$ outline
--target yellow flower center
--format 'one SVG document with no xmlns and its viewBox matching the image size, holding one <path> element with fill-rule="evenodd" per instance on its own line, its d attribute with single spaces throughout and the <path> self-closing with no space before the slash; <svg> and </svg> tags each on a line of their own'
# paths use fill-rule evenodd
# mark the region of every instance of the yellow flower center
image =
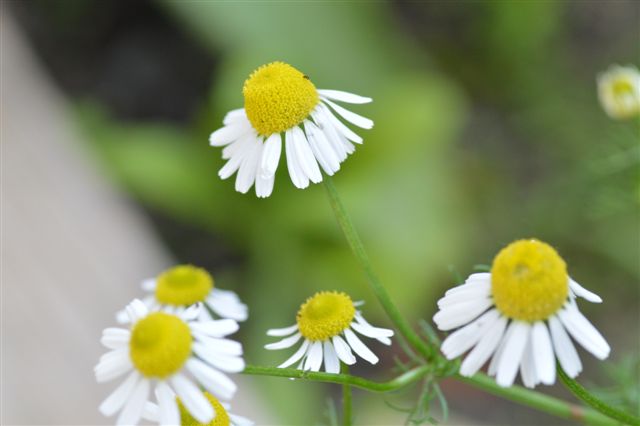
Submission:
<svg viewBox="0 0 640 426">
<path fill-rule="evenodd" d="M 209 273 L 205 270 L 191 265 L 182 265 L 169 269 L 158 276 L 156 280 L 156 298 L 160 303 L 177 306 L 185 306 L 204 301 L 214 286 L 213 279 Z"/>
<path fill-rule="evenodd" d="M 274 133 L 279 133 L 291 128 L 303 122 L 318 103 L 319 99 L 316 88 L 306 75 L 290 65 L 282 62 L 274 62 L 262 66 L 253 72 L 245 82 L 243 87 L 244 105 L 247 116 L 255 130 L 261 135 L 268 136 Z"/>
<path fill-rule="evenodd" d="M 552 247 L 542 241 L 534 240 L 517 240 L 503 248 L 494 259 L 491 271 L 491 288 L 494 301 L 498 310 L 507 317 L 514 319 L 531 322 L 547 319 L 561 308 L 568 296 L 568 276 L 565 262 Z"/>
<path fill-rule="evenodd" d="M 612 87 L 613 93 L 617 96 L 631 95 L 634 91 L 634 86 L 629 80 L 620 78 L 613 82 Z"/>
<path fill-rule="evenodd" d="M 178 403 L 181 421 L 181 426 L 230 426 L 230 419 L 226 410 L 217 399 L 207 392 L 204 392 L 205 397 L 209 400 L 214 409 L 215 413 L 214 419 L 210 423 L 205 424 L 198 422 L 189 412 L 184 406 L 179 398 L 176 398 Z"/>
<path fill-rule="evenodd" d="M 334 292 L 321 292 L 317 293 L 306 301 L 301 307 L 297 315 L 297 321 L 298 327 L 302 335 L 307 339 L 311 341 L 323 341 L 337 335 L 347 328 L 348 328 L 355 315 L 355 308 L 351 299 L 346 293 L 332 291 Z"/>
<path fill-rule="evenodd" d="M 130 348 L 130 357 L 137 370 L 147 377 L 164 378 L 173 374 L 181 368 L 191 354 L 192 338 L 190 330 L 187 324 L 177 316 L 161 312 L 156 312 L 148 315 L 136 323 L 133 327 L 129 344 Z"/>
</svg>

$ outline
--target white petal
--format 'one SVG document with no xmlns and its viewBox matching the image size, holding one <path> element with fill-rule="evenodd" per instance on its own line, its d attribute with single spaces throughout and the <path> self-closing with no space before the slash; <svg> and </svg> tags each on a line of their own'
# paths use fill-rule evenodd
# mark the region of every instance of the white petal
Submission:
<svg viewBox="0 0 640 426">
<path fill-rule="evenodd" d="M 295 324 L 293 325 L 288 327 L 275 329 L 269 329 L 266 334 L 269 336 L 279 337 L 283 336 L 287 336 L 297 331 L 298 330 L 298 326 L 299 325 Z"/>
<path fill-rule="evenodd" d="M 254 135 L 249 135 L 235 142 L 227 147 L 223 152 L 223 158 L 229 158 L 226 164 L 219 170 L 218 174 L 221 179 L 226 179 L 233 175 L 240 167 L 247 156 L 249 156 L 255 146 L 257 139 Z"/>
<path fill-rule="evenodd" d="M 317 107 L 322 110 L 330 122 L 338 132 L 342 134 L 347 139 L 356 143 L 361 144 L 364 140 L 358 135 L 345 125 L 333 115 L 329 108 L 322 104 Z"/>
<path fill-rule="evenodd" d="M 257 172 L 258 172 L 259 162 L 261 158 L 264 144 L 260 139 L 257 139 L 252 147 L 249 148 L 249 151 L 241 163 L 236 179 L 235 186 L 236 191 L 243 193 L 247 193 L 249 189 L 253 186 Z"/>
<path fill-rule="evenodd" d="M 175 374 L 170 380 L 170 381 L 184 406 L 195 419 L 202 423 L 209 423 L 213 418 L 215 413 L 212 406 L 197 386 L 181 374 Z"/>
<path fill-rule="evenodd" d="M 342 140 L 343 138 L 335 128 L 331 122 L 320 109 L 315 109 L 311 114 L 319 129 L 335 153 L 338 160 L 340 162 L 344 161 L 347 157 L 348 153 Z"/>
<path fill-rule="evenodd" d="M 508 327 L 502 339 L 491 360 L 488 370 L 488 375 L 492 376 L 496 375 L 498 364 L 499 366 L 500 359 L 504 350 L 505 345 L 506 347 L 506 342 L 510 340 L 510 337 L 514 328 Z"/>
<path fill-rule="evenodd" d="M 304 123 L 307 139 L 315 157 L 322 168 L 328 175 L 333 175 L 340 167 L 340 162 L 336 153 L 324 134 L 311 120 L 305 120 Z"/>
<path fill-rule="evenodd" d="M 323 342 L 324 355 L 325 371 L 328 373 L 332 373 L 337 374 L 340 370 L 340 362 L 331 341 L 328 340 Z"/>
<path fill-rule="evenodd" d="M 129 352 L 128 347 L 125 347 L 109 353 L 110 357 L 106 358 L 103 357 L 99 363 L 94 369 L 95 376 L 98 383 L 103 383 L 114 379 L 130 371 L 133 367 L 128 352 Z"/>
<path fill-rule="evenodd" d="M 355 353 L 356 353 L 360 356 L 367 361 L 372 364 L 376 364 L 379 360 L 377 356 L 348 328 L 344 330 L 344 333 L 348 343 Z"/>
<path fill-rule="evenodd" d="M 465 302 L 457 303 L 453 305 L 445 307 L 435 314 L 433 318 L 439 329 L 444 331 L 453 329 L 468 323 L 482 313 L 493 304 L 492 300 L 488 298 L 481 299 Z"/>
<path fill-rule="evenodd" d="M 231 125 L 225 126 L 215 131 L 210 135 L 209 140 L 210 145 L 220 147 L 228 144 L 242 137 L 247 133 L 251 131 L 251 127 L 248 127 L 245 122 L 240 122 L 240 120 L 237 124 L 235 123 Z"/>
<path fill-rule="evenodd" d="M 143 378 L 143 379 L 138 382 L 127 401 L 116 422 L 117 425 L 133 425 L 137 424 L 141 417 L 148 398 L 150 384 L 149 380 Z"/>
<path fill-rule="evenodd" d="M 313 183 L 318 183 L 322 180 L 322 176 L 316 160 L 303 131 L 297 126 L 292 129 L 294 148 L 295 153 L 298 157 L 302 170 L 309 178 Z"/>
<path fill-rule="evenodd" d="M 197 331 L 203 334 L 213 337 L 222 337 L 233 333 L 237 331 L 239 327 L 238 323 L 234 320 L 230 319 L 223 319 L 219 320 L 214 320 L 203 322 L 196 322 L 188 324 L 192 330 Z"/>
<path fill-rule="evenodd" d="M 448 290 L 444 295 L 447 296 L 466 291 L 484 289 L 487 295 L 489 295 L 491 286 L 491 278 L 489 273 L 477 273 L 469 276 L 463 285 L 456 286 Z"/>
<path fill-rule="evenodd" d="M 322 342 L 317 341 L 312 343 L 311 343 L 304 367 L 304 371 L 319 371 L 322 364 L 323 358 L 323 351 Z"/>
<path fill-rule="evenodd" d="M 197 319 L 200 315 L 200 311 L 204 308 L 201 303 L 196 303 L 189 306 L 185 309 L 183 309 L 177 314 L 181 319 L 187 323 L 191 322 Z"/>
<path fill-rule="evenodd" d="M 285 362 L 278 366 L 278 368 L 286 368 L 293 364 L 302 358 L 305 354 L 310 344 L 310 342 L 309 341 L 305 339 L 299 349 L 288 359 Z"/>
<path fill-rule="evenodd" d="M 142 290 L 146 292 L 151 292 L 155 290 L 156 286 L 156 279 L 154 278 L 150 278 L 142 281 L 141 286 Z"/>
<path fill-rule="evenodd" d="M 575 305 L 571 304 L 566 304 L 564 308 L 559 311 L 558 315 L 563 324 L 572 337 L 586 349 L 599 359 L 603 359 L 607 358 L 610 352 L 610 347 L 602 336 L 597 330 L 579 311 Z"/>
<path fill-rule="evenodd" d="M 304 189 L 309 185 L 309 179 L 304 173 L 295 150 L 295 145 L 292 129 L 288 129 L 285 134 L 285 144 L 286 158 L 289 174 L 293 183 L 297 188 Z"/>
<path fill-rule="evenodd" d="M 234 122 L 242 120 L 242 121 L 247 120 L 246 115 L 244 108 L 237 108 L 239 109 L 232 110 L 228 112 L 225 116 L 223 120 L 223 125 L 228 125 Z"/>
<path fill-rule="evenodd" d="M 154 422 L 159 422 L 159 409 L 158 405 L 150 401 L 147 401 L 143 410 L 142 417 L 142 419 L 147 420 Z"/>
<path fill-rule="evenodd" d="M 534 351 L 532 343 L 533 337 L 534 336 L 530 335 L 524 350 L 520 366 L 520 370 L 522 381 L 525 386 L 529 388 L 534 388 L 539 381 L 536 374 L 536 367 L 534 361 Z"/>
<path fill-rule="evenodd" d="M 348 365 L 353 365 L 356 361 L 356 359 L 352 352 L 350 346 L 339 336 L 337 335 L 332 338 L 333 345 L 340 360 Z"/>
<path fill-rule="evenodd" d="M 360 104 L 369 103 L 373 100 L 370 98 L 357 95 L 347 92 L 335 90 L 319 89 L 318 92 L 321 96 L 338 101 L 354 104 Z"/>
<path fill-rule="evenodd" d="M 374 125 L 373 121 L 365 117 L 359 115 L 350 111 L 331 101 L 327 97 L 322 100 L 327 104 L 332 107 L 334 111 L 347 121 L 361 128 L 366 129 L 371 129 Z"/>
<path fill-rule="evenodd" d="M 146 305 L 142 301 L 138 299 L 134 299 L 126 308 L 126 310 L 129 316 L 131 323 L 134 323 L 148 314 L 148 309 Z"/>
<path fill-rule="evenodd" d="M 281 135 L 278 133 L 274 133 L 265 140 L 260 165 L 260 175 L 265 178 L 268 178 L 274 176 L 278 166 L 279 160 L 281 155 L 282 145 Z"/>
<path fill-rule="evenodd" d="M 494 324 L 500 316 L 496 309 L 492 309 L 484 314 L 474 321 L 454 332 L 447 337 L 441 346 L 441 350 L 448 359 L 453 359 L 461 355 L 475 345 Z"/>
<path fill-rule="evenodd" d="M 101 343 L 108 348 L 113 349 L 118 349 L 123 347 L 127 345 L 129 341 L 130 337 L 130 331 L 125 329 L 117 328 L 106 328 L 102 334 Z"/>
<path fill-rule="evenodd" d="M 244 136 L 236 141 L 223 148 L 222 153 L 222 159 L 228 160 L 234 157 L 239 157 L 238 160 L 240 160 L 244 157 L 246 149 L 257 139 L 257 135 L 249 134 Z"/>
<path fill-rule="evenodd" d="M 533 356 L 536 372 L 536 376 L 543 384 L 550 385 L 555 382 L 555 359 L 551 340 L 546 326 L 543 322 L 539 321 L 533 324 L 531 339 L 533 347 Z"/>
<path fill-rule="evenodd" d="M 216 347 L 203 344 L 197 341 L 193 346 L 193 351 L 202 359 L 213 366 L 223 371 L 234 373 L 242 371 L 245 366 L 244 361 L 241 357 L 229 355 L 218 351 Z"/>
<path fill-rule="evenodd" d="M 496 382 L 499 386 L 508 387 L 512 385 L 519 367 L 519 366 L 530 331 L 530 327 L 527 323 L 520 321 L 512 321 L 509 327 L 514 330 L 510 333 L 508 341 L 505 342 L 505 346 L 498 365 L 497 370 Z"/>
<path fill-rule="evenodd" d="M 359 333 L 365 336 L 376 339 L 383 337 L 389 337 L 393 336 L 394 332 L 388 329 L 374 327 L 367 325 L 362 324 L 354 320 L 350 325 L 350 327 Z"/>
<path fill-rule="evenodd" d="M 259 175 L 256 178 L 255 184 L 256 196 L 260 198 L 267 198 L 272 194 L 275 181 L 275 175 L 268 178 L 265 178 Z"/>
<path fill-rule="evenodd" d="M 140 378 L 140 374 L 136 371 L 133 371 L 99 406 L 99 410 L 103 415 L 108 417 L 113 415 L 121 409 L 129 398 Z"/>
<path fill-rule="evenodd" d="M 238 356 L 242 355 L 243 351 L 242 344 L 236 341 L 228 339 L 220 338 L 216 338 L 203 335 L 197 332 L 194 332 L 194 337 L 199 341 L 205 345 L 215 348 L 215 350 L 221 354 L 226 355 Z"/>
<path fill-rule="evenodd" d="M 487 328 L 478 344 L 474 348 L 465 359 L 461 365 L 460 374 L 464 376 L 472 376 L 481 368 L 494 352 L 501 341 L 507 324 L 507 319 L 501 316 L 493 322 Z"/>
<path fill-rule="evenodd" d="M 276 350 L 281 349 L 288 348 L 294 345 L 302 336 L 300 332 L 299 332 L 291 336 L 285 338 L 277 342 L 265 345 L 265 349 L 270 350 Z"/>
<path fill-rule="evenodd" d="M 234 414 L 228 413 L 229 417 L 231 421 L 231 426 L 253 426 L 254 422 L 246 418 Z"/>
<path fill-rule="evenodd" d="M 179 410 L 174 393 L 166 383 L 162 381 L 156 387 L 155 393 L 158 403 L 158 411 L 159 423 L 162 425 L 180 425 L 180 415 Z"/>
<path fill-rule="evenodd" d="M 218 398 L 227 399 L 231 399 L 236 391 L 237 387 L 236 385 L 227 375 L 212 368 L 202 361 L 193 358 L 187 361 L 186 366 L 187 368 L 204 388 Z"/>
<path fill-rule="evenodd" d="M 549 325 L 552 339 L 556 355 L 561 366 L 568 376 L 572 378 L 576 377 L 582 370 L 582 365 L 578 354 L 574 346 L 561 323 L 559 319 L 553 316 L 549 320 Z"/>
<path fill-rule="evenodd" d="M 455 292 L 447 292 L 444 297 L 438 300 L 437 304 L 440 309 L 443 309 L 444 307 L 467 301 L 480 299 L 490 297 L 490 283 L 480 283 L 477 282 L 457 287 Z"/>
<path fill-rule="evenodd" d="M 583 287 L 573 279 L 569 278 L 569 284 L 570 288 L 576 296 L 581 297 L 590 302 L 595 303 L 601 303 L 602 299 L 596 294 L 588 290 Z"/>
</svg>

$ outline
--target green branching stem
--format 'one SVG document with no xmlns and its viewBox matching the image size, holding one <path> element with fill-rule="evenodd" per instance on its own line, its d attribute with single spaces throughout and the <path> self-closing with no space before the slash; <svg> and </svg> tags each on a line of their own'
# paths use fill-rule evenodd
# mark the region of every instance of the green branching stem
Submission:
<svg viewBox="0 0 640 426">
<path fill-rule="evenodd" d="M 581 385 L 576 381 L 569 377 L 563 370 L 560 365 L 557 365 L 557 373 L 564 385 L 578 398 L 598 411 L 624 424 L 635 426 L 639 426 L 640 422 L 639 418 L 612 407 L 590 393 Z"/>
<path fill-rule="evenodd" d="M 352 394 L 351 385 L 348 383 L 342 383 L 343 411 L 343 426 L 352 426 Z M 341 374 L 345 375 L 349 375 L 349 369 L 348 365 L 341 363 Z"/>
<path fill-rule="evenodd" d="M 398 309 L 391 300 L 390 297 L 374 271 L 367 254 L 351 220 L 342 203 L 331 178 L 327 176 L 324 180 L 324 184 L 329 198 L 330 204 L 333 209 L 334 213 L 351 249 L 367 277 L 371 288 L 380 303 L 388 316 L 402 335 L 409 343 L 414 348 L 427 360 L 433 359 L 433 353 L 430 349 L 409 324 L 400 313 Z"/>
</svg>

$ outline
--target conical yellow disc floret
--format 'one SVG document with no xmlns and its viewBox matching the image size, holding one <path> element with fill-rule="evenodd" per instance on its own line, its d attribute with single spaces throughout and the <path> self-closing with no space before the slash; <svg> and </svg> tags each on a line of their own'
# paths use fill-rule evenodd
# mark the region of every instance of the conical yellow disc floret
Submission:
<svg viewBox="0 0 640 426">
<path fill-rule="evenodd" d="M 318 103 L 319 99 L 317 91 L 314 85 L 307 76 L 292 66 L 282 62 L 275 62 L 261 66 L 255 70 L 244 83 L 243 92 L 245 102 L 244 106 L 248 118 L 254 128 L 260 135 L 267 136 L 287 130 L 301 123 L 307 118 Z"/>
<path fill-rule="evenodd" d="M 162 312 L 156 312 L 148 315 L 136 323 L 133 327 L 129 344 L 130 348 L 130 357 L 136 369 L 146 377 L 165 378 L 180 370 L 190 355 L 193 341 L 189 327 L 183 320 L 176 316 Z"/>
<path fill-rule="evenodd" d="M 214 285 L 212 276 L 205 270 L 191 265 L 182 265 L 169 269 L 158 276 L 156 280 L 156 288 L 155 292 L 156 298 L 160 303 L 175 306 L 185 306 L 204 301 L 211 291 Z"/>
<path fill-rule="evenodd" d="M 556 251 L 546 243 L 533 239 L 533 240 L 517 240 L 501 250 L 493 261 L 491 272 L 491 288 L 494 301 L 497 308 L 501 313 L 510 318 L 530 322 L 547 319 L 559 310 L 565 302 L 568 294 L 568 276 L 565 263 Z"/>
<path fill-rule="evenodd" d="M 188 411 L 179 398 L 177 399 L 181 420 L 180 419 L 181 426 L 230 426 L 230 418 L 226 410 L 219 401 L 208 392 L 204 392 L 205 397 L 209 400 L 214 409 L 215 415 L 212 421 L 206 424 L 198 422 Z"/>
<path fill-rule="evenodd" d="M 306 301 L 301 307 L 297 315 L 297 321 L 298 327 L 302 335 L 307 339 L 311 341 L 323 341 L 339 334 L 344 330 L 349 327 L 355 315 L 355 308 L 351 299 L 346 293 L 332 291 L 334 292 L 321 292 L 317 293 Z"/>
</svg>

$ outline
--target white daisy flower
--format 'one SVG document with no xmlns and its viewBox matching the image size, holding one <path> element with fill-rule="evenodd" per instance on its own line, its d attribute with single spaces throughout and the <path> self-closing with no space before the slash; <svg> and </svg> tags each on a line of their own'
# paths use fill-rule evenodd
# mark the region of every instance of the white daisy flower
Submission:
<svg viewBox="0 0 640 426">
<path fill-rule="evenodd" d="M 613 119 L 625 119 L 640 115 L 640 73 L 636 67 L 632 66 L 627 66 L 611 65 L 607 71 L 599 75 L 597 80 L 599 100 L 606 113 Z"/>
<path fill-rule="evenodd" d="M 200 320 L 205 321 L 218 318 L 231 319 L 242 322 L 248 318 L 248 309 L 234 292 L 215 288 L 213 278 L 205 269 L 189 265 L 179 265 L 166 270 L 154 278 L 142 281 L 142 290 L 151 294 L 141 299 L 151 311 L 160 310 L 168 312 L 178 312 L 185 309 L 189 306 L 201 302 L 205 308 L 200 310 Z M 117 321 L 122 324 L 130 321 L 126 311 L 122 310 L 116 314 Z"/>
<path fill-rule="evenodd" d="M 278 166 L 284 140 L 288 171 L 294 185 L 299 188 L 306 188 L 310 182 L 317 183 L 322 181 L 321 167 L 329 176 L 338 171 L 342 162 L 355 150 L 354 143 L 359 144 L 364 140 L 339 120 L 335 114 L 359 128 L 368 129 L 373 128 L 373 121 L 347 110 L 335 102 L 362 104 L 371 102 L 371 98 L 364 97 L 342 91 L 317 89 L 307 76 L 293 67 L 283 62 L 274 62 L 260 67 L 251 74 L 243 86 L 244 108 L 230 111 L 223 120 L 224 126 L 211 134 L 209 141 L 212 146 L 223 147 L 222 156 L 227 162 L 219 172 L 221 178 L 226 179 L 237 172 L 235 190 L 245 194 L 254 184 L 257 197 L 267 197 L 272 193 L 276 170 Z"/>
<path fill-rule="evenodd" d="M 100 412 L 109 417 L 120 411 L 117 424 L 136 424 L 140 419 L 148 399 L 150 390 L 154 388 L 162 424 L 179 424 L 179 409 L 174 394 L 178 395 L 186 408 L 200 422 L 207 423 L 213 419 L 214 409 L 203 394 L 198 385 L 220 398 L 229 400 L 236 391 L 236 385 L 223 372 L 236 373 L 244 369 L 241 344 L 224 337 L 238 330 L 238 323 L 229 319 L 202 322 L 198 320 L 200 306 L 194 305 L 178 314 L 163 312 L 150 312 L 145 304 L 136 299 L 126 307 L 130 319 L 131 329 L 108 328 L 103 331 L 101 343 L 112 351 L 103 355 L 94 370 L 98 383 L 110 381 L 127 374 L 123 382 L 99 407 Z"/>
<path fill-rule="evenodd" d="M 500 251 L 493 262 L 491 273 L 473 273 L 463 285 L 448 290 L 443 298 L 438 301 L 439 310 L 433 318 L 440 330 L 459 329 L 448 336 L 441 346 L 442 351 L 448 359 L 453 359 L 473 348 L 461 364 L 460 375 L 467 376 L 474 375 L 493 354 L 488 373 L 496 377 L 496 381 L 500 386 L 507 387 L 512 385 L 519 369 L 523 383 L 530 388 L 539 383 L 550 385 L 555 382 L 556 374 L 555 357 L 567 375 L 573 378 L 581 372 L 582 364 L 569 335 L 597 358 L 604 359 L 609 355 L 610 347 L 598 331 L 579 311 L 575 300 L 576 295 L 596 304 L 602 301 L 600 297 L 582 287 L 568 276 L 565 262 L 551 246 L 538 240 L 520 240 L 512 243 Z"/>
<path fill-rule="evenodd" d="M 362 335 L 373 338 L 386 345 L 391 345 L 390 337 L 394 334 L 392 330 L 374 327 L 367 322 L 356 308 L 357 304 L 344 292 L 318 292 L 303 304 L 298 312 L 296 324 L 285 328 L 268 330 L 266 335 L 281 337 L 287 336 L 279 342 L 268 344 L 264 347 L 269 350 L 275 350 L 288 348 L 296 344 L 299 340 L 303 339 L 302 345 L 291 357 L 278 367 L 284 368 L 299 362 L 297 368 L 312 371 L 319 371 L 324 361 L 325 371 L 329 373 L 339 373 L 341 361 L 348 365 L 353 365 L 357 361 L 352 351 L 372 364 L 378 363 L 378 358 L 360 339 L 354 331 Z"/>
<path fill-rule="evenodd" d="M 205 424 L 200 422 L 191 415 L 180 399 L 176 397 L 179 408 L 180 421 L 175 424 L 194 426 L 198 425 L 207 426 L 252 426 L 254 423 L 250 420 L 241 416 L 236 415 L 230 412 L 230 404 L 220 401 L 208 392 L 204 392 L 205 397 L 209 400 L 214 409 L 215 413 L 214 419 Z M 148 401 L 143 414 L 143 418 L 153 422 L 161 422 L 160 411 L 158 405 Z"/>
</svg>

